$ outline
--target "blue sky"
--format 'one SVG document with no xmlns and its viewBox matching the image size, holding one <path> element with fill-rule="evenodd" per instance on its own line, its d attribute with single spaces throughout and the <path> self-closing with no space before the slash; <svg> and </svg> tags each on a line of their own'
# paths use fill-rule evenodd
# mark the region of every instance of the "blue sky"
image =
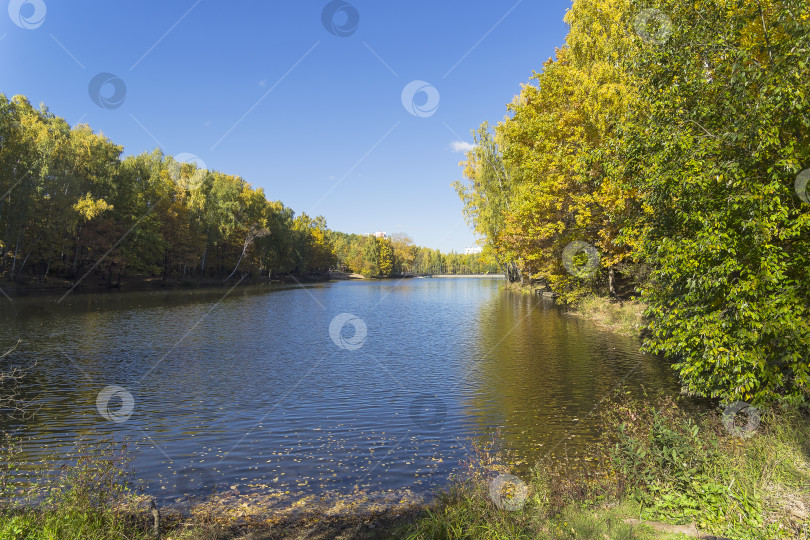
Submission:
<svg viewBox="0 0 810 540">
<path fill-rule="evenodd" d="M 194 154 L 210 169 L 238 175 L 296 211 L 325 216 L 330 228 L 347 232 L 407 232 L 420 246 L 460 251 L 474 243 L 474 236 L 463 220 L 461 203 L 450 184 L 463 176 L 453 143 L 471 142 L 470 131 L 486 120 L 493 124 L 505 116 L 505 104 L 565 39 L 566 27 L 562 20 L 571 0 L 476 2 L 450 0 L 395 2 L 361 0 L 333 3 L 322 1 L 175 0 L 165 1 L 10 0 L 8 16 L 0 15 L 0 91 L 8 96 L 24 93 L 35 104 L 43 103 L 71 124 L 86 123 L 125 147 L 125 154 L 134 154 L 160 147 L 167 155 Z M 104 84 L 91 100 L 90 83 L 101 72 L 119 78 Z M 417 89 L 413 99 L 402 99 L 405 87 Z M 324 25 L 324 9 L 334 13 L 329 27 Z"/>
</svg>

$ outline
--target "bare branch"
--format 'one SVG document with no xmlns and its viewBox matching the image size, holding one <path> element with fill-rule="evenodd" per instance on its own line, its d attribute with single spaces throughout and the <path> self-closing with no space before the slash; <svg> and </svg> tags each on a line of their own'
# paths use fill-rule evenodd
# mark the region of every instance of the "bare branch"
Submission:
<svg viewBox="0 0 810 540">
<path fill-rule="evenodd" d="M 0 359 L 4 358 L 14 351 L 19 346 L 22 341 L 22 339 L 18 339 L 17 343 L 10 349 L 1 355 L 0 354 Z"/>
</svg>

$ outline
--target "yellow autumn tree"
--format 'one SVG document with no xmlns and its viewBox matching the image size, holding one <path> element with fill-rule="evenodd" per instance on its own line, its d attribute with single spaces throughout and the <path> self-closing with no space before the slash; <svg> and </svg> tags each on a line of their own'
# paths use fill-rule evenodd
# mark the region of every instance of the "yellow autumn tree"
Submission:
<svg viewBox="0 0 810 540">
<path fill-rule="evenodd" d="M 621 230 L 629 226 L 629 210 L 635 206 L 635 193 L 624 180 L 622 171 L 610 158 L 611 142 L 633 103 L 634 85 L 623 65 L 634 44 L 627 34 L 627 0 L 579 0 L 564 18 L 571 28 L 566 42 L 532 79 L 537 84 L 526 84 L 508 107 L 511 116 L 496 126 L 496 139 L 507 169 L 514 172 L 512 208 L 506 217 L 503 238 L 505 250 L 518 260 L 522 271 L 527 277 L 544 279 L 567 300 L 575 300 L 584 290 L 603 285 L 611 289 L 614 268 L 629 258 L 632 246 L 633 232 Z M 564 265 L 566 255 L 574 258 Z M 589 257 L 588 268 L 581 267 Z"/>
</svg>

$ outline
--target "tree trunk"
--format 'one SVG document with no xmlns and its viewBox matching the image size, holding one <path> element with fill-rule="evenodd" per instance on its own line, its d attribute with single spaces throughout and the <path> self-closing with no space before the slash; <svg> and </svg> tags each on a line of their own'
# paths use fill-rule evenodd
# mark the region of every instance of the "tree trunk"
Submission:
<svg viewBox="0 0 810 540">
<path fill-rule="evenodd" d="M 249 233 L 244 242 L 243 250 L 238 260 L 234 269 L 231 273 L 225 280 L 226 281 L 232 277 L 237 270 L 246 252 L 252 241 L 250 234 Z"/>
<path fill-rule="evenodd" d="M 18 229 L 18 233 L 16 241 L 14 254 L 12 266 L 10 274 L 10 279 L 14 279 L 15 270 L 17 261 L 21 236 L 21 229 L 22 228 Z"/>
<path fill-rule="evenodd" d="M 72 273 L 74 277 L 77 275 L 78 266 L 78 262 L 80 250 L 80 236 L 79 232 L 77 232 L 75 241 L 74 258 L 72 265 Z"/>
<path fill-rule="evenodd" d="M 22 263 L 18 271 L 20 273 L 22 273 L 22 271 L 29 257 L 30 257 L 31 251 L 29 251 Z"/>
<path fill-rule="evenodd" d="M 522 276 L 517 268 L 516 264 L 513 260 L 505 265 L 506 269 L 506 273 L 507 281 L 510 283 L 518 282 L 518 281 L 522 282 Z"/>
</svg>

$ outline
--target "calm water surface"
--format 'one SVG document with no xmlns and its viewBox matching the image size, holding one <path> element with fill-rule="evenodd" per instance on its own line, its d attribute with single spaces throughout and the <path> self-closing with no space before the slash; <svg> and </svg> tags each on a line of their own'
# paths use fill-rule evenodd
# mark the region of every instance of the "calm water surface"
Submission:
<svg viewBox="0 0 810 540">
<path fill-rule="evenodd" d="M 424 494 L 445 483 L 467 457 L 471 441 L 496 437 L 497 444 L 528 464 L 544 456 L 575 452 L 600 431 L 589 412 L 622 382 L 632 388 L 677 390 L 673 372 L 658 360 L 638 353 L 638 341 L 600 331 L 591 323 L 566 316 L 538 297 L 505 291 L 501 280 L 463 278 L 337 282 L 301 288 L 239 288 L 232 290 L 69 296 L 58 305 L 55 298 L 21 298 L 2 304 L 0 344 L 4 351 L 20 338 L 24 341 L 5 364 L 37 363 L 25 389 L 38 397 L 42 408 L 27 422 L 0 426 L 27 436 L 23 457 L 29 465 L 70 448 L 76 438 L 130 440 L 135 472 L 148 493 L 165 500 L 195 491 L 203 494 L 232 486 L 256 486 L 295 493 L 405 490 Z M 132 414 L 123 422 L 108 421 L 98 410 L 97 395 L 107 386 L 123 387 L 132 397 Z M 330 322 L 345 312 L 365 323 L 365 341 L 350 323 L 330 337 Z M 124 405 L 121 393 L 107 404 L 113 415 Z"/>
</svg>

